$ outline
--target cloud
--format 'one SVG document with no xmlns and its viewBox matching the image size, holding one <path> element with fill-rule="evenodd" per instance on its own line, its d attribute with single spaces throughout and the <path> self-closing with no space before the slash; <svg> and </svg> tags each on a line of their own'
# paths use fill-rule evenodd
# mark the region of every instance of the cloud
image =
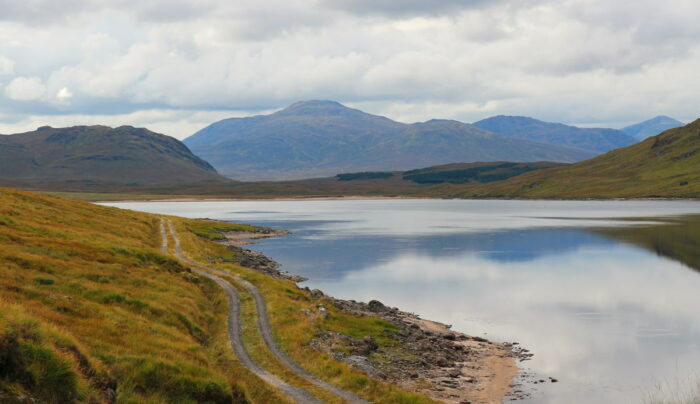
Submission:
<svg viewBox="0 0 700 404">
<path fill-rule="evenodd" d="M 0 75 L 9 75 L 14 73 L 14 61 L 5 57 L 1 56 L 0 57 Z"/>
<path fill-rule="evenodd" d="M 31 101 L 40 99 L 46 93 L 46 88 L 39 77 L 18 77 L 10 82 L 5 89 L 5 93 L 8 98 L 19 101 Z"/>
<path fill-rule="evenodd" d="M 0 132 L 4 116 L 34 117 L 129 116 L 140 111 L 173 111 L 171 128 L 192 114 L 179 115 L 181 111 L 260 111 L 281 108 L 300 99 L 334 99 L 408 122 L 438 117 L 472 121 L 498 113 L 528 115 L 553 121 L 619 125 L 664 113 L 686 121 L 696 118 L 700 89 L 700 27 L 692 18 L 700 13 L 700 3 L 687 0 L 648 0 L 611 2 L 603 0 L 516 0 L 478 1 L 359 0 L 173 1 L 95 0 L 56 2 L 46 0 L 0 1 L 0 76 L 7 99 L 0 103 Z"/>
<path fill-rule="evenodd" d="M 499 0 L 436 0 L 432 1 L 416 0 L 322 0 L 321 4 L 326 7 L 342 10 L 350 13 L 363 15 L 372 14 L 377 14 L 390 17 L 410 15 L 441 15 L 467 9 L 483 8 L 487 6 L 503 2 Z M 519 3 L 523 4 L 531 1 L 527 0 Z"/>
<path fill-rule="evenodd" d="M 73 93 L 66 87 L 64 87 L 60 89 L 56 95 L 56 98 L 60 101 L 66 101 L 73 97 Z"/>
<path fill-rule="evenodd" d="M 87 11 L 95 8 L 95 1 L 73 0 L 63 0 L 59 1 L 49 0 L 24 0 L 20 1 L 10 0 L 0 0 L 0 20 L 25 23 L 33 25 L 49 23 L 59 21 L 64 17 L 78 12 Z"/>
</svg>

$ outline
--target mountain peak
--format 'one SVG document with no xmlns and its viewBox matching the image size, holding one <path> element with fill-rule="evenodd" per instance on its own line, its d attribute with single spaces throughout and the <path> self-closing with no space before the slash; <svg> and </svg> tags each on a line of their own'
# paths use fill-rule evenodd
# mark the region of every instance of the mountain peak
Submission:
<svg viewBox="0 0 700 404">
<path fill-rule="evenodd" d="M 628 126 L 622 129 L 621 130 L 627 134 L 641 140 L 648 138 L 648 137 L 656 135 L 666 130 L 682 126 L 685 124 L 666 115 L 661 115 L 637 124 Z"/>
<path fill-rule="evenodd" d="M 329 100 L 309 100 L 307 101 L 300 101 L 295 103 L 280 111 L 282 113 L 304 113 L 324 111 L 347 111 L 351 109 L 335 101 Z"/>
<path fill-rule="evenodd" d="M 338 102 L 331 100 L 307 100 L 303 101 L 299 101 L 294 103 L 287 108 L 286 109 L 306 107 L 333 107 L 348 108 Z"/>
</svg>

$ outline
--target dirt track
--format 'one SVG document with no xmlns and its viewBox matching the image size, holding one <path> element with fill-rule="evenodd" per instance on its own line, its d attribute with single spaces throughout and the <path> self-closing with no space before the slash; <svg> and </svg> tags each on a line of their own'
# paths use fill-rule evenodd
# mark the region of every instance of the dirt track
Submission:
<svg viewBox="0 0 700 404">
<path fill-rule="evenodd" d="M 215 274 L 232 278 L 246 289 L 255 299 L 259 330 L 268 349 L 285 365 L 299 376 L 316 385 L 340 397 L 353 404 L 371 404 L 356 395 L 325 382 L 312 375 L 289 358 L 275 342 L 269 320 L 263 296 L 256 287 L 249 282 L 234 275 L 214 268 L 194 263 L 183 256 L 180 247 L 180 241 L 170 221 L 168 221 L 168 229 L 174 241 L 174 248 L 176 256 L 182 261 L 189 265 L 195 273 L 212 279 L 224 289 L 229 299 L 229 335 L 234 352 L 245 366 L 268 383 L 281 391 L 297 403 L 323 403 L 306 390 L 288 384 L 261 367 L 251 359 L 242 341 L 240 318 L 240 301 L 236 290 L 228 281 Z M 162 250 L 168 252 L 166 229 L 162 220 L 161 223 L 161 234 L 163 241 Z"/>
</svg>

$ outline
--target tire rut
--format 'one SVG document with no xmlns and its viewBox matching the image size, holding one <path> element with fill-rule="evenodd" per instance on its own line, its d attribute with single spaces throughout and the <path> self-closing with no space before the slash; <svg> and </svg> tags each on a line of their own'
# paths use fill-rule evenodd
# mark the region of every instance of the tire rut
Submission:
<svg viewBox="0 0 700 404">
<path fill-rule="evenodd" d="M 178 258 L 189 266 L 192 271 L 199 275 L 207 277 L 217 283 L 225 292 L 229 302 L 228 325 L 228 333 L 231 347 L 241 363 L 249 370 L 264 381 L 278 390 L 298 404 L 325 404 L 306 390 L 295 386 L 290 385 L 273 374 L 269 372 L 253 361 L 243 343 L 240 319 L 240 299 L 237 291 L 229 282 L 218 276 L 201 269 L 202 266 L 196 264 L 185 258 L 182 254 L 179 239 L 172 226 L 172 222 L 168 219 L 168 230 L 173 239 L 175 253 Z M 160 228 L 162 239 L 161 250 L 167 253 L 168 249 L 168 238 L 162 218 Z"/>
</svg>

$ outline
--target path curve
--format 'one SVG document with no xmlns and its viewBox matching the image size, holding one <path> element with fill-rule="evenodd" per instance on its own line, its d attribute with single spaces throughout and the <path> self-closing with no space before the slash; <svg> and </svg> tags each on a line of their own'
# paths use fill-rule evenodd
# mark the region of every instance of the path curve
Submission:
<svg viewBox="0 0 700 404">
<path fill-rule="evenodd" d="M 181 252 L 180 241 L 172 226 L 172 222 L 168 219 L 168 229 L 174 241 L 174 249 L 177 257 L 190 266 L 191 270 L 216 282 L 225 292 L 229 301 L 228 326 L 228 331 L 231 347 L 241 363 L 248 369 L 270 385 L 279 390 L 298 404 L 324 404 L 305 389 L 290 385 L 276 376 L 269 372 L 253 361 L 243 343 L 240 319 L 240 301 L 238 293 L 228 282 L 220 277 L 198 268 L 196 264 L 185 258 Z M 162 251 L 168 252 L 168 240 L 165 227 L 161 218 L 160 228 L 162 239 Z"/>
<path fill-rule="evenodd" d="M 249 282 L 231 273 L 225 272 L 221 270 L 200 264 L 195 264 L 183 257 L 179 249 L 179 240 L 172 227 L 172 223 L 169 221 L 170 230 L 176 245 L 176 250 L 178 257 L 189 264 L 223 276 L 229 276 L 244 287 L 255 298 L 259 330 L 268 349 L 283 363 L 295 373 L 309 382 L 330 392 L 340 397 L 353 404 L 372 404 L 365 400 L 354 394 L 324 381 L 311 374 L 291 359 L 279 346 L 275 341 L 272 329 L 263 296 L 255 286 Z"/>
</svg>

